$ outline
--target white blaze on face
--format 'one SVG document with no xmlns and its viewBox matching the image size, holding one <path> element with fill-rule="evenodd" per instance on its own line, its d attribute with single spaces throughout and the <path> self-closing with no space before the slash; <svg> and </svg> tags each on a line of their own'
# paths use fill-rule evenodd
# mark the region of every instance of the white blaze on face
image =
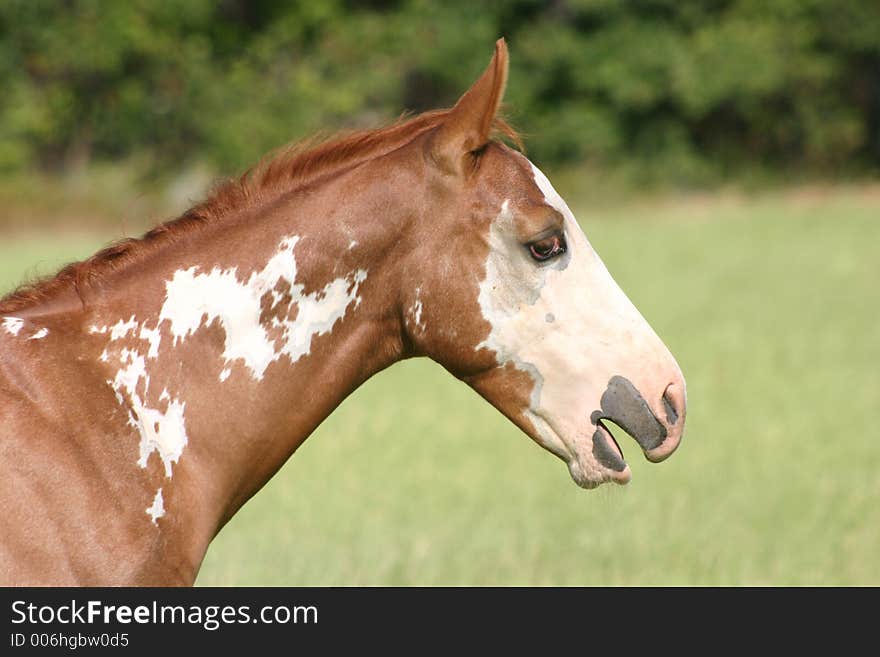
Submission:
<svg viewBox="0 0 880 657">
<path fill-rule="evenodd" d="M 532 259 L 514 227 L 515 210 L 506 200 L 490 229 L 489 252 L 486 264 L 486 279 L 481 283 L 478 300 L 483 314 L 492 327 L 489 335 L 478 347 L 492 350 L 501 366 L 508 362 L 531 375 L 534 385 L 530 406 L 525 412 L 538 432 L 537 439 L 548 449 L 567 461 L 572 475 L 578 483 L 601 481 L 602 468 L 593 456 L 591 412 L 598 409 L 600 398 L 610 378 L 616 374 L 626 375 L 638 385 L 636 371 L 652 365 L 652 358 L 663 359 L 668 353 L 663 344 L 613 280 L 568 208 L 541 171 L 533 165 L 534 179 L 547 203 L 563 216 L 567 253 L 541 264 Z"/>
<path fill-rule="evenodd" d="M 167 320 L 176 345 L 216 319 L 225 331 L 225 347 L 222 356 L 225 365 L 240 359 L 249 369 L 254 379 L 261 380 L 269 364 L 286 355 L 292 363 L 310 352 L 311 341 L 314 336 L 329 333 L 353 302 L 359 302 L 358 289 L 367 276 L 366 271 L 359 269 L 330 282 L 320 291 L 305 294 L 303 283 L 296 283 L 297 267 L 294 251 L 299 237 L 283 239 L 276 253 L 262 270 L 252 273 L 246 281 L 239 280 L 236 268 L 222 270 L 217 267 L 206 273 L 198 273 L 196 267 L 177 271 L 166 285 L 166 298 L 160 313 L 160 324 Z M 261 320 L 261 300 L 268 292 L 272 298 L 272 311 L 284 298 L 275 289 L 280 283 L 289 286 L 290 308 L 297 308 L 295 319 L 273 317 L 265 327 Z M 281 336 L 277 341 L 270 338 L 268 329 L 281 329 Z"/>
</svg>

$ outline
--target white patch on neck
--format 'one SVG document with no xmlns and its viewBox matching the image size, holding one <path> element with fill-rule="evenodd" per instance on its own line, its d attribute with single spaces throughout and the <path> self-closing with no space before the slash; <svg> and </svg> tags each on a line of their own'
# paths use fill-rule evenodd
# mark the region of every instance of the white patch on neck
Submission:
<svg viewBox="0 0 880 657">
<path fill-rule="evenodd" d="M 124 366 L 118 370 L 114 379 L 107 382 L 115 391 L 121 404 L 127 398 L 132 415 L 129 419 L 129 424 L 137 430 L 141 436 L 138 465 L 146 469 L 149 455 L 156 451 L 163 462 L 166 477 L 172 477 L 172 466 L 178 462 L 188 441 L 185 425 L 185 402 L 172 399 L 165 389 L 158 400 L 167 402 L 165 410 L 150 407 L 144 401 L 150 382 L 144 356 L 128 349 L 121 349 L 120 360 Z"/>
<path fill-rule="evenodd" d="M 141 328 L 139 335 L 140 339 L 148 341 L 149 345 L 149 349 L 147 354 L 147 358 L 157 358 L 161 341 L 161 334 L 158 328 L 150 329 L 144 324 Z"/>
<path fill-rule="evenodd" d="M 309 354 L 313 336 L 329 333 L 337 320 L 342 319 L 352 302 L 359 302 L 358 289 L 368 273 L 360 269 L 329 282 L 321 291 L 304 294 L 304 284 L 296 283 L 297 265 L 293 250 L 300 238 L 295 236 L 281 240 L 279 248 L 262 270 L 252 273 L 245 282 L 239 280 L 236 268 L 222 270 L 216 267 L 207 273 L 197 273 L 197 267 L 176 271 L 171 280 L 166 282 L 166 298 L 160 312 L 159 323 L 168 320 L 175 345 L 185 340 L 199 329 L 217 320 L 225 331 L 225 347 L 222 356 L 226 364 L 239 359 L 249 368 L 254 379 L 261 380 L 269 364 L 286 355 L 292 363 Z M 283 282 L 289 286 L 290 308 L 297 307 L 296 319 L 274 317 L 268 323 L 270 328 L 281 328 L 281 337 L 277 340 L 271 339 L 260 319 L 262 312 L 261 299 Z M 282 296 L 272 294 L 272 310 L 280 301 Z"/>
<path fill-rule="evenodd" d="M 420 296 L 420 287 L 417 287 L 415 291 L 416 297 L 415 301 L 410 309 L 410 316 L 416 328 L 423 332 L 426 328 L 426 324 L 422 320 L 423 305 Z"/>
<path fill-rule="evenodd" d="M 304 294 L 305 285 L 296 283 L 297 266 L 293 251 L 299 237 L 281 240 L 278 250 L 260 271 L 252 273 L 246 281 L 238 281 L 236 268 L 197 273 L 196 267 L 177 271 L 166 283 L 166 298 L 153 327 L 133 316 L 110 325 L 91 325 L 88 333 L 107 336 L 107 342 L 99 357 L 100 362 L 109 363 L 118 358 L 120 366 L 108 383 L 120 405 L 128 411 L 128 422 L 140 435 L 138 466 L 145 469 L 154 451 L 162 461 L 166 477 L 170 478 L 188 442 L 185 414 L 186 402 L 172 397 L 165 388 L 156 403 L 148 403 L 150 383 L 147 361 L 159 358 L 162 324 L 167 321 L 174 348 L 201 328 L 217 320 L 225 331 L 224 366 L 218 378 L 222 383 L 230 377 L 232 361 L 242 360 L 255 379 L 261 379 L 268 365 L 286 355 L 293 363 L 310 352 L 312 337 L 330 332 L 337 321 L 343 318 L 353 301 L 356 307 L 361 300 L 357 293 L 368 272 L 359 269 L 332 281 L 320 291 Z M 151 506 L 146 511 L 154 524 L 165 512 L 161 487 Z M 263 298 L 268 292 L 271 298 L 270 311 L 278 310 L 277 316 L 261 324 Z M 8 332 L 17 334 L 24 322 L 17 318 L 5 318 L 3 325 Z M 114 348 L 111 343 L 121 340 L 129 346 L 141 340 L 139 348 Z M 49 333 L 44 328 L 31 338 L 40 339 Z M 278 308 L 288 298 L 288 308 Z M 270 339 L 269 330 L 278 336 Z M 295 312 L 295 320 L 287 319 Z"/>
<path fill-rule="evenodd" d="M 6 331 L 8 333 L 14 336 L 17 336 L 24 324 L 24 320 L 16 317 L 3 317 L 3 327 Z"/>
<path fill-rule="evenodd" d="M 46 328 L 41 328 L 28 338 L 28 340 L 40 340 L 44 338 L 49 334 L 49 330 Z"/>
<path fill-rule="evenodd" d="M 128 321 L 120 320 L 114 325 L 110 327 L 106 326 L 99 327 L 94 325 L 89 330 L 90 334 L 106 334 L 109 332 L 111 341 L 119 340 L 125 337 L 130 333 L 134 333 L 138 326 L 138 323 L 133 314 Z"/>
<path fill-rule="evenodd" d="M 160 486 L 154 498 L 152 505 L 146 509 L 146 513 L 150 516 L 152 524 L 157 525 L 157 520 L 165 515 L 164 503 L 162 493 L 162 489 Z"/>
<path fill-rule="evenodd" d="M 124 322 L 121 320 L 110 329 L 111 340 L 118 340 L 126 336 L 130 333 L 134 333 L 138 326 L 137 322 L 133 314 L 128 321 Z"/>
</svg>

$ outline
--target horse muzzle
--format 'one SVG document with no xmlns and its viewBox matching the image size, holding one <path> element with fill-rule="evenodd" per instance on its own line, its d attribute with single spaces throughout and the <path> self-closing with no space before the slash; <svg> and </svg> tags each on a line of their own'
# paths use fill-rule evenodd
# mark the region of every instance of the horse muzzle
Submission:
<svg viewBox="0 0 880 657">
<path fill-rule="evenodd" d="M 619 483 L 627 483 L 631 476 L 620 446 L 605 421 L 614 423 L 626 432 L 640 445 L 646 458 L 652 462 L 662 461 L 674 452 L 680 443 L 685 422 L 686 409 L 685 386 L 682 378 L 667 384 L 659 394 L 652 407 L 634 385 L 625 377 L 613 376 L 609 381 L 600 401 L 600 409 L 594 411 L 590 417 L 595 429 L 593 436 L 593 456 L 609 473 L 610 479 Z"/>
</svg>

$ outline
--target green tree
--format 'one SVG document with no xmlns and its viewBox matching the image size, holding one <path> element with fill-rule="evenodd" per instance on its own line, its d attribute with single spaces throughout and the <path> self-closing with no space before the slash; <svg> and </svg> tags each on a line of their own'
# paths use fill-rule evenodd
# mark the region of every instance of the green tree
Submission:
<svg viewBox="0 0 880 657">
<path fill-rule="evenodd" d="M 700 179 L 746 166 L 805 167 L 831 172 L 844 168 L 877 168 L 880 163 L 880 4 L 858 0 L 558 0 L 497 0 L 490 2 L 406 0 L 343 1 L 193 0 L 8 0 L 0 6 L 0 169 L 69 168 L 96 158 L 112 160 L 145 153 L 158 163 L 177 165 L 190 158 L 205 159 L 223 170 L 241 169 L 272 148 L 322 129 L 372 125 L 393 119 L 400 111 L 450 105 L 484 65 L 495 37 L 505 35 L 511 46 L 512 70 L 508 101 L 515 122 L 527 130 L 530 152 L 547 164 L 588 159 L 606 166 L 635 161 Z"/>
</svg>

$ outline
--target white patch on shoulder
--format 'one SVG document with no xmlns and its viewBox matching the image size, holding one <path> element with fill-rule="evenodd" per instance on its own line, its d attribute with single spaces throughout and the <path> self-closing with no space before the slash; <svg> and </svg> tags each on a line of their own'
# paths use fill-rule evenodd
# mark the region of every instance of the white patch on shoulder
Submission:
<svg viewBox="0 0 880 657">
<path fill-rule="evenodd" d="M 231 374 L 231 369 L 229 368 L 224 368 L 220 373 L 219 378 L 220 382 L 224 382 L 228 379 Z"/>
<path fill-rule="evenodd" d="M 250 369 L 253 378 L 260 380 L 270 364 L 286 355 L 292 362 L 309 353 L 313 336 L 329 333 L 337 320 L 342 319 L 352 302 L 359 302 L 358 289 L 367 276 L 367 271 L 359 269 L 330 282 L 320 291 L 304 294 L 305 285 L 296 282 L 297 266 L 294 250 L 299 238 L 295 236 L 282 240 L 277 251 L 262 270 L 253 272 L 246 281 L 239 280 L 236 268 L 223 270 L 216 267 L 207 273 L 198 273 L 196 267 L 176 271 L 171 280 L 166 282 L 166 298 L 160 312 L 159 323 L 168 321 L 175 346 L 202 328 L 218 320 L 225 332 L 225 346 L 222 357 L 226 364 L 239 359 Z M 273 317 L 265 327 L 261 322 L 261 299 L 271 292 L 273 310 L 283 298 L 273 292 L 281 282 L 289 285 L 290 307 L 298 307 L 295 320 Z M 281 328 L 281 335 L 277 341 L 269 337 L 267 328 Z"/>
<path fill-rule="evenodd" d="M 358 245 L 358 241 L 354 240 L 351 240 L 348 247 L 348 250 L 352 250 Z"/>
<path fill-rule="evenodd" d="M 164 503 L 162 493 L 162 489 L 160 486 L 154 498 L 152 505 L 146 509 L 146 513 L 150 516 L 152 524 L 157 525 L 157 520 L 165 515 Z"/>
<path fill-rule="evenodd" d="M 28 338 L 28 340 L 39 340 L 45 338 L 49 334 L 49 330 L 46 328 L 41 328 Z"/>
<path fill-rule="evenodd" d="M 3 317 L 3 327 L 6 331 L 8 333 L 14 336 L 17 336 L 24 324 L 24 320 L 16 317 Z"/>
</svg>

